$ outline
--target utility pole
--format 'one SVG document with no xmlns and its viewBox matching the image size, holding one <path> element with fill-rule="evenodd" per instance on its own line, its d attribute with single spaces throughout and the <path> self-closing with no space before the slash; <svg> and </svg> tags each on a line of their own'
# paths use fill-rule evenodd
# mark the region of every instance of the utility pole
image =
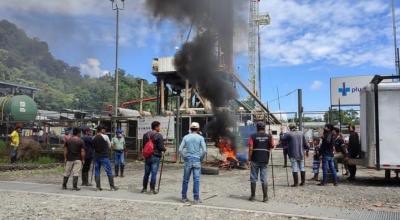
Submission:
<svg viewBox="0 0 400 220">
<path fill-rule="evenodd" d="M 115 10 L 116 12 L 116 41 L 115 60 L 115 91 L 114 116 L 117 117 L 118 117 L 119 96 L 119 72 L 118 63 L 119 35 L 119 12 L 120 10 L 124 10 L 124 4 L 125 0 L 110 0 L 112 4 L 112 10 Z"/>
<path fill-rule="evenodd" d="M 299 126 L 299 130 L 303 131 L 303 113 L 302 96 L 302 89 L 298 89 L 298 110 Z"/>
<path fill-rule="evenodd" d="M 397 46 L 397 33 L 396 22 L 395 5 L 395 0 L 392 0 L 392 16 L 393 34 L 394 41 L 395 57 L 395 63 L 396 75 L 400 75 L 400 65 L 399 48 Z"/>
</svg>

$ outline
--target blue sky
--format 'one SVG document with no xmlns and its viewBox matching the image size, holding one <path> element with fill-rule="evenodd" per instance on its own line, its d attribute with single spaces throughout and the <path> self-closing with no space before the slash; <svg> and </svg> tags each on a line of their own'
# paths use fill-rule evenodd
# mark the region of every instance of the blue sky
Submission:
<svg viewBox="0 0 400 220">
<path fill-rule="evenodd" d="M 329 79 L 336 76 L 382 74 L 394 74 L 394 59 L 390 1 L 382 0 L 327 0 L 321 1 L 301 0 L 261 0 L 261 12 L 268 12 L 271 16 L 272 24 L 262 28 L 262 98 L 264 102 L 277 98 L 277 87 L 282 95 L 301 87 L 304 92 L 304 107 L 306 111 L 325 110 L 329 107 Z M 56 58 L 64 60 L 71 65 L 81 67 L 82 73 L 95 77 L 114 69 L 115 12 L 111 10 L 111 2 L 106 0 L 70 0 L 66 1 L 56 0 L 51 1 L 35 0 L 13 1 L 0 0 L 0 19 L 10 20 L 26 31 L 28 35 L 48 42 L 51 51 Z M 175 48 L 181 44 L 189 29 L 188 25 L 176 25 L 169 21 L 154 21 L 143 6 L 144 0 L 126 0 L 126 9 L 121 13 L 120 66 L 132 75 L 154 81 L 151 71 L 151 62 L 154 57 L 169 56 L 174 54 Z M 247 42 L 245 29 L 237 29 L 235 48 L 237 54 L 235 66 L 243 80 L 247 80 Z M 281 99 L 281 111 L 296 111 L 296 96 L 292 95 Z M 269 104 L 273 111 L 278 111 L 277 101 Z"/>
</svg>

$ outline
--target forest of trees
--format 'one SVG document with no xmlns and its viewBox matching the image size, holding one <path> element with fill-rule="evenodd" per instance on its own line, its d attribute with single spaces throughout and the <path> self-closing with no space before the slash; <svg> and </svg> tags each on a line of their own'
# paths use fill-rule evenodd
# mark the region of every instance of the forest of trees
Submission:
<svg viewBox="0 0 400 220">
<path fill-rule="evenodd" d="M 74 109 L 78 108 L 92 112 L 100 112 L 105 110 L 105 106 L 113 103 L 113 96 L 114 92 L 113 79 L 109 74 L 99 78 L 91 78 L 87 76 L 82 76 L 79 68 L 71 66 L 61 60 L 56 59 L 49 51 L 48 44 L 37 38 L 31 38 L 14 24 L 6 20 L 0 20 L 0 80 L 35 87 L 40 89 L 36 96 L 36 101 L 41 109 L 60 111 L 67 108 Z M 120 84 L 121 102 L 139 98 L 140 79 L 131 76 L 123 70 L 120 70 Z M 156 85 L 145 81 L 144 84 L 144 97 L 156 97 Z M 154 103 L 148 103 L 144 105 L 144 110 L 150 111 L 154 111 Z"/>
</svg>

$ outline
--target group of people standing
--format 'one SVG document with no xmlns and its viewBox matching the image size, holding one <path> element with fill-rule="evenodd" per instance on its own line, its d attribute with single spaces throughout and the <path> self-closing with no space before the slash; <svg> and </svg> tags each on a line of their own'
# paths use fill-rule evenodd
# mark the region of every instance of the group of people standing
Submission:
<svg viewBox="0 0 400 220">
<path fill-rule="evenodd" d="M 354 125 L 348 125 L 349 136 L 349 140 L 346 144 L 343 136 L 340 131 L 340 129 L 330 124 L 325 125 L 323 134 L 321 138 L 314 139 L 314 143 L 315 149 L 314 148 L 313 169 L 314 176 L 311 180 L 318 180 L 319 171 L 321 162 L 322 159 L 322 165 L 323 177 L 322 182 L 318 185 L 326 185 L 328 177 L 328 168 L 331 173 L 335 185 L 337 185 L 337 180 L 338 162 L 342 162 L 344 165 L 346 171 L 345 175 L 349 174 L 348 181 L 355 181 L 356 169 L 356 165 L 349 163 L 349 159 L 355 159 L 360 157 L 361 149 L 359 137 L 356 131 Z"/>
<path fill-rule="evenodd" d="M 73 190 L 78 190 L 78 180 L 80 173 L 82 177 L 82 186 L 92 186 L 89 182 L 89 173 L 92 163 L 97 191 L 101 191 L 100 171 L 102 166 L 107 174 L 110 190 L 118 190 L 114 183 L 114 177 L 124 177 L 125 159 L 127 153 L 126 142 L 121 129 L 117 129 L 114 137 L 110 141 L 104 126 L 98 126 L 95 133 L 89 128 L 73 128 L 72 134 L 65 138 L 64 151 L 65 168 L 62 187 L 66 190 L 69 178 L 72 174 L 73 180 Z M 314 175 L 312 179 L 318 181 L 318 177 L 321 163 L 323 174 L 322 180 L 318 185 L 325 186 L 328 182 L 328 168 L 331 173 L 334 185 L 338 185 L 337 170 L 337 161 L 341 161 L 350 175 L 348 181 L 354 181 L 356 173 L 356 165 L 348 163 L 349 159 L 354 159 L 360 157 L 360 141 L 353 125 L 348 126 L 349 139 L 346 144 L 339 129 L 330 124 L 326 124 L 322 136 L 313 140 L 314 151 L 312 171 Z M 190 133 L 183 138 L 179 148 L 179 154 L 184 162 L 181 198 L 183 202 L 188 202 L 187 191 L 190 178 L 193 174 L 193 195 L 195 204 L 200 202 L 200 184 L 201 164 L 207 152 L 207 148 L 204 137 L 200 133 L 200 124 L 194 121 L 190 126 Z M 256 184 L 259 177 L 263 194 L 263 202 L 268 201 L 268 193 L 267 170 L 270 158 L 270 153 L 274 146 L 272 135 L 266 131 L 264 123 L 258 122 L 256 126 L 257 132 L 251 135 L 248 142 L 249 148 L 248 158 L 250 169 L 250 186 L 251 190 L 250 201 L 255 201 Z M 279 144 L 283 147 L 284 157 L 284 166 L 288 165 L 286 155 L 291 163 L 293 179 L 292 187 L 305 185 L 306 172 L 305 167 L 305 157 L 308 157 L 310 148 L 303 133 L 294 125 L 289 125 L 290 132 L 282 132 Z M 141 192 L 146 193 L 150 182 L 150 193 L 158 194 L 156 187 L 157 175 L 162 156 L 166 149 L 163 138 L 160 133 L 161 123 L 155 120 L 151 125 L 151 130 L 143 135 L 143 148 L 148 142 L 152 142 L 152 153 L 145 158 L 144 173 Z M 11 134 L 11 162 L 15 163 L 17 150 L 19 145 L 21 128 L 18 124 Z M 110 157 L 111 151 L 113 151 L 114 159 L 114 173 L 113 175 Z"/>
<path fill-rule="evenodd" d="M 332 176 L 334 185 L 337 186 L 338 182 L 337 173 L 337 162 L 340 161 L 343 163 L 350 174 L 348 181 L 354 181 L 356 173 L 356 165 L 348 163 L 349 159 L 354 159 L 359 157 L 361 151 L 359 137 L 355 130 L 355 126 L 352 125 L 348 126 L 349 136 L 347 145 L 339 129 L 330 124 L 326 124 L 322 136 L 314 139 L 313 142 L 314 147 L 313 168 L 314 177 L 310 180 L 318 180 L 318 176 L 322 160 L 322 166 L 323 176 L 322 181 L 317 185 L 324 186 L 328 184 L 328 168 Z M 263 191 L 263 200 L 265 203 L 268 199 L 267 170 L 270 156 L 270 152 L 274 147 L 272 135 L 266 132 L 265 124 L 261 122 L 256 124 L 257 132 L 249 137 L 249 155 L 250 169 L 251 195 L 249 199 L 251 201 L 255 200 L 256 183 L 259 175 Z M 296 125 L 289 125 L 290 132 L 282 132 L 280 136 L 280 144 L 283 148 L 284 162 L 284 167 L 287 167 L 287 156 L 291 163 L 293 182 L 292 187 L 303 186 L 306 180 L 305 157 L 308 157 L 310 148 L 303 133 L 297 129 Z M 300 173 L 300 184 L 299 181 L 299 171 Z"/>
<path fill-rule="evenodd" d="M 269 163 L 271 150 L 273 150 L 274 146 L 272 134 L 266 132 L 265 125 L 263 122 L 258 122 L 256 125 L 257 132 L 249 137 L 248 145 L 249 145 L 250 180 L 251 188 L 251 194 L 249 200 L 254 201 L 255 200 L 256 184 L 259 175 L 263 193 L 263 202 L 268 202 L 267 168 Z M 294 182 L 292 187 L 303 186 L 305 183 L 305 155 L 308 155 L 309 147 L 302 132 L 296 130 L 296 125 L 289 125 L 290 132 L 285 133 L 280 136 L 281 145 L 284 146 L 284 156 L 286 153 L 291 162 L 292 172 Z M 298 173 L 300 172 L 301 183 L 299 185 L 299 178 Z"/>
<path fill-rule="evenodd" d="M 64 145 L 64 152 L 65 168 L 62 187 L 63 189 L 67 189 L 68 178 L 72 175 L 73 177 L 73 190 L 81 190 L 78 187 L 78 179 L 81 172 L 82 174 L 82 186 L 92 186 L 89 182 L 89 171 L 92 164 L 94 165 L 94 174 L 96 186 L 96 190 L 101 191 L 100 170 L 103 166 L 107 175 L 111 191 L 112 190 L 118 190 L 114 183 L 114 176 L 118 176 L 119 172 L 122 178 L 124 175 L 124 154 L 126 151 L 125 140 L 120 129 L 116 131 L 116 136 L 110 141 L 109 137 L 106 134 L 106 129 L 102 126 L 97 126 L 96 133 L 93 137 L 93 131 L 89 128 L 82 129 L 77 127 L 73 129 L 71 137 L 67 139 Z M 110 151 L 113 150 L 114 155 L 115 175 L 113 175 L 110 158 Z M 81 135 L 83 129 L 83 138 Z"/>
<path fill-rule="evenodd" d="M 99 126 L 94 137 L 92 130 L 88 128 L 83 129 L 84 136 L 81 137 L 81 128 L 74 128 L 72 132 L 72 136 L 66 140 L 64 147 L 65 169 L 62 188 L 67 190 L 67 183 L 70 176 L 73 175 L 73 190 L 80 190 L 77 185 L 79 175 L 82 169 L 82 185 L 89 186 L 89 172 L 92 161 L 94 164 L 94 173 L 97 190 L 102 190 L 100 182 L 100 170 L 103 166 L 109 180 L 110 190 L 118 190 L 114 183 L 114 177 L 124 177 L 124 170 L 125 166 L 124 159 L 126 155 L 126 144 L 121 130 L 116 130 L 116 136 L 110 140 L 106 133 L 105 127 Z M 193 122 L 190 127 L 190 133 L 183 138 L 179 148 L 179 153 L 184 161 L 184 173 L 183 177 L 181 198 L 183 202 L 188 202 L 187 192 L 190 176 L 193 175 L 193 189 L 194 203 L 200 203 L 200 183 L 201 163 L 204 159 L 207 152 L 206 144 L 204 137 L 200 135 L 200 126 L 198 122 Z M 160 134 L 161 126 L 160 122 L 154 121 L 151 125 L 151 130 L 143 135 L 143 145 L 151 141 L 152 154 L 145 157 L 142 193 L 146 193 L 150 182 L 150 193 L 157 194 L 156 186 L 157 176 L 161 159 L 166 149 L 162 135 Z M 115 170 L 114 175 L 113 174 L 109 156 L 113 149 Z"/>
</svg>

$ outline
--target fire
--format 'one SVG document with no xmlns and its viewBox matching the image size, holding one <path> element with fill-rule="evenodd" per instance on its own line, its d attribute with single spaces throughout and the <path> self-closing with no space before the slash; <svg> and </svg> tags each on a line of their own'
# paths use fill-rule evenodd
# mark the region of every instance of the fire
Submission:
<svg viewBox="0 0 400 220">
<path fill-rule="evenodd" d="M 221 137 L 218 142 L 217 146 L 222 156 L 222 162 L 221 167 L 230 168 L 232 168 L 236 166 L 239 166 L 239 161 L 236 156 L 236 151 L 234 150 L 232 140 L 231 140 L 228 138 L 223 138 Z"/>
</svg>

